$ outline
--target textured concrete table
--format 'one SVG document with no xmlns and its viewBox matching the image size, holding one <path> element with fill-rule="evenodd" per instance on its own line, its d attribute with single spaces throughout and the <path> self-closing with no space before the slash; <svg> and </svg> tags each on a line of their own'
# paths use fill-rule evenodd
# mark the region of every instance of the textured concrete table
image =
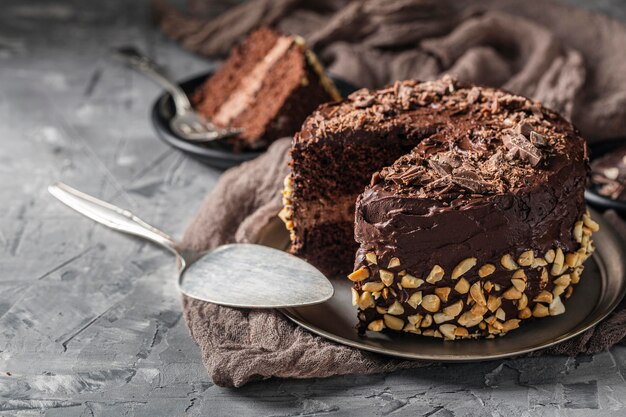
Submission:
<svg viewBox="0 0 626 417">
<path fill-rule="evenodd" d="M 626 415 L 626 347 L 619 347 L 593 357 L 520 359 L 463 365 L 436 365 L 427 369 L 372 376 L 350 376 L 316 380 L 272 380 L 238 389 L 223 389 L 209 382 L 199 354 L 181 318 L 180 299 L 175 287 L 173 259 L 159 249 L 100 227 L 67 209 L 48 195 L 45 187 L 56 178 L 135 211 L 145 219 L 177 235 L 221 174 L 182 155 L 156 140 L 147 117 L 148 107 L 159 92 L 151 83 L 106 59 L 109 47 L 132 42 L 152 54 L 174 74 L 182 77 L 207 69 L 209 64 L 163 39 L 151 25 L 148 1 L 112 1 L 83 3 L 75 1 L 44 2 L 4 0 L 0 16 L 0 272 L 0 415 L 94 416 L 219 415 L 426 415 L 430 416 L 541 415 Z M 625 19 L 626 9 L 620 0 L 596 2 L 593 7 Z"/>
</svg>

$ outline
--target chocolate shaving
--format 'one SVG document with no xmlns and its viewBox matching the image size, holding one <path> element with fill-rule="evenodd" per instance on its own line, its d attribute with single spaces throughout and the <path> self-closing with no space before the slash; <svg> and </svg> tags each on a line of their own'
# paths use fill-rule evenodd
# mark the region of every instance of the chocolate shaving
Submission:
<svg viewBox="0 0 626 417">
<path fill-rule="evenodd" d="M 450 188 L 451 182 L 451 177 L 449 176 L 444 176 L 446 177 L 439 178 L 427 184 L 424 188 L 427 190 L 431 190 L 442 187 L 446 187 L 446 191 Z"/>
<path fill-rule="evenodd" d="M 410 167 L 405 171 L 399 175 L 399 179 L 405 183 L 407 183 L 407 184 L 411 182 L 422 174 L 422 170 L 421 167 L 417 166 L 413 166 L 411 167 Z"/>
<path fill-rule="evenodd" d="M 432 92 L 440 96 L 446 95 L 449 91 L 451 93 L 455 91 L 455 85 L 456 81 L 452 76 L 445 74 L 441 79 L 432 81 L 425 82 L 420 85 L 420 89 L 428 92 Z"/>
<path fill-rule="evenodd" d="M 386 180 L 390 180 L 399 183 L 409 184 L 414 180 L 419 177 L 423 174 L 423 167 L 419 166 L 409 166 L 406 170 L 402 172 L 397 172 L 388 167 L 388 170 L 385 174 L 385 170 L 383 170 L 383 174 Z"/>
<path fill-rule="evenodd" d="M 411 98 L 413 94 L 414 90 L 412 87 L 407 86 L 403 84 L 402 83 L 399 87 L 397 95 L 400 101 L 401 105 L 403 109 L 408 109 L 410 106 L 411 102 Z"/>
<path fill-rule="evenodd" d="M 522 108 L 527 103 L 527 99 L 523 97 L 509 94 L 506 94 L 499 99 L 501 106 L 509 110 L 516 110 Z"/>
<path fill-rule="evenodd" d="M 462 162 L 461 157 L 457 154 L 456 154 L 449 152 L 443 152 L 438 155 L 439 162 L 443 164 L 445 164 L 453 168 L 456 168 L 460 166 Z"/>
<path fill-rule="evenodd" d="M 523 121 L 517 125 L 516 130 L 517 132 L 521 134 L 527 138 L 530 138 L 530 135 L 533 130 L 532 126 L 528 123 Z"/>
<path fill-rule="evenodd" d="M 483 193 L 488 189 L 488 184 L 483 181 L 476 173 L 469 171 L 460 171 L 451 177 L 451 181 L 457 185 L 466 189 L 473 193 Z"/>
<path fill-rule="evenodd" d="M 374 103 L 375 99 L 376 98 L 372 95 L 368 95 L 370 96 L 360 96 L 354 99 L 353 103 L 356 108 L 365 108 L 370 106 Z"/>
<path fill-rule="evenodd" d="M 503 144 L 509 151 L 508 155 L 513 158 L 517 157 L 530 163 L 534 167 L 541 161 L 542 157 L 541 152 L 523 135 L 509 130 L 508 132 L 503 134 L 502 139 Z"/>
<path fill-rule="evenodd" d="M 526 138 L 529 139 L 532 144 L 538 146 L 543 146 L 547 144 L 547 143 L 543 135 L 540 134 L 533 130 L 533 128 L 531 124 L 527 122 L 522 120 L 516 127 L 516 132 L 522 135 Z"/>
<path fill-rule="evenodd" d="M 472 87 L 468 93 L 467 96 L 467 103 L 472 104 L 476 102 L 480 99 L 481 93 L 480 89 L 476 87 Z"/>
<path fill-rule="evenodd" d="M 440 177 L 443 177 L 450 174 L 452 170 L 451 167 L 444 163 L 440 163 L 434 160 L 430 159 L 429 158 L 428 163 L 431 169 L 437 173 Z"/>
<path fill-rule="evenodd" d="M 536 103 L 531 104 L 530 109 L 532 114 L 539 120 L 543 120 L 544 117 L 539 104 L 535 102 Z"/>
<path fill-rule="evenodd" d="M 490 156 L 485 162 L 483 166 L 488 172 L 490 174 L 494 174 L 501 170 L 501 165 L 504 161 L 504 156 L 499 148 L 495 153 Z"/>
<path fill-rule="evenodd" d="M 530 138 L 531 143 L 538 146 L 545 146 L 547 143 L 543 135 L 540 134 L 534 131 L 532 131 L 531 130 L 529 140 Z"/>
<path fill-rule="evenodd" d="M 375 172 L 371 177 L 370 186 L 373 186 L 381 181 L 381 176 L 379 172 Z"/>
</svg>

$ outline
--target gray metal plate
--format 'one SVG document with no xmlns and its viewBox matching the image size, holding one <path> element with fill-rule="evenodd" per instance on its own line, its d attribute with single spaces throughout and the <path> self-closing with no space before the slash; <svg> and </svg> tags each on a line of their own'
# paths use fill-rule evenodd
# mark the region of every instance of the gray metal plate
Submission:
<svg viewBox="0 0 626 417">
<path fill-rule="evenodd" d="M 494 339 L 447 341 L 440 339 L 409 334 L 389 334 L 369 332 L 363 338 L 358 335 L 355 328 L 357 310 L 351 305 L 350 282 L 346 279 L 331 279 L 335 290 L 334 296 L 324 303 L 312 306 L 280 310 L 292 321 L 312 332 L 339 343 L 368 351 L 402 358 L 452 362 L 477 361 L 504 358 L 519 355 L 548 347 L 576 336 L 593 326 L 607 316 L 619 303 L 626 292 L 625 253 L 622 242 L 602 216 L 592 211 L 593 217 L 602 227 L 593 237 L 597 249 L 592 258 L 587 261 L 585 270 L 571 298 L 565 302 L 566 311 L 563 315 L 543 318 L 526 323 L 503 337 Z M 265 228 L 258 238 L 258 243 L 284 249 L 288 244 L 288 236 L 280 220 L 276 219 Z"/>
</svg>

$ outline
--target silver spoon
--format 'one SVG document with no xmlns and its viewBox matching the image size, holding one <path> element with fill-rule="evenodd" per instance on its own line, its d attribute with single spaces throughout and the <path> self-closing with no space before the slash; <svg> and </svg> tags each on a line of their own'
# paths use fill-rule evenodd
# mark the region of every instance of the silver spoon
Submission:
<svg viewBox="0 0 626 417">
<path fill-rule="evenodd" d="M 218 128 L 201 115 L 194 111 L 186 94 L 177 83 L 171 80 L 159 67 L 156 63 L 133 47 L 128 46 L 118 48 L 113 51 L 114 56 L 122 60 L 132 68 L 144 75 L 150 78 L 165 89 L 171 94 L 175 108 L 175 113 L 170 122 L 171 129 L 180 137 L 186 140 L 197 142 L 208 142 L 234 136 L 242 133 L 242 129 L 232 128 Z"/>
<path fill-rule="evenodd" d="M 178 286 L 181 292 L 190 297 L 221 305 L 244 308 L 279 308 L 317 304 L 325 301 L 332 297 L 334 291 L 332 285 L 324 275 L 313 266 L 298 258 L 285 252 L 256 244 L 232 244 L 221 246 L 213 250 L 201 253 L 181 250 L 180 245 L 165 233 L 146 223 L 128 211 L 81 192 L 61 182 L 48 186 L 49 192 L 63 203 L 89 218 L 110 228 L 146 239 L 168 250 L 176 256 L 179 275 Z"/>
</svg>

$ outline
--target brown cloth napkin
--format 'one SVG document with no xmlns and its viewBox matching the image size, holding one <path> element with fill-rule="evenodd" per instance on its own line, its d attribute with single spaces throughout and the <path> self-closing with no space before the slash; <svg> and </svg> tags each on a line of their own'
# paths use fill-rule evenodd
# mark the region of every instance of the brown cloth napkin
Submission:
<svg viewBox="0 0 626 417">
<path fill-rule="evenodd" d="M 572 119 L 590 139 L 626 137 L 626 27 L 603 16 L 541 0 L 512 1 L 508 0 L 464 2 L 437 0 L 370 0 L 360 1 L 254 0 L 237 7 L 213 20 L 185 17 L 161 1 L 155 4 L 156 15 L 163 30 L 191 50 L 210 56 L 224 55 L 232 45 L 253 28 L 267 24 L 304 35 L 333 73 L 358 85 L 378 87 L 398 79 L 432 79 L 443 73 L 452 73 L 462 80 L 500 87 L 538 99 Z M 294 325 L 276 311 L 240 310 L 217 306 L 184 298 L 184 315 L 193 337 L 201 348 L 204 362 L 213 380 L 219 385 L 240 386 L 251 380 L 275 376 L 301 378 L 357 373 L 374 373 L 428 365 L 420 361 L 400 361 L 367 353 L 326 341 Z M 197 250 L 210 248 L 223 243 L 253 241 L 257 231 L 280 210 L 280 188 L 287 169 L 288 139 L 282 139 L 256 160 L 226 172 L 203 204 L 184 237 L 184 244 Z M 624 302 L 611 317 L 583 335 L 537 354 L 575 354 L 600 352 L 626 337 L 626 306 Z M 606 215 L 626 237 L 626 227 L 613 212 Z M 208 0 L 195 0 L 192 4 L 194 13 L 213 3 Z"/>
<path fill-rule="evenodd" d="M 162 30 L 190 50 L 208 56 L 223 56 L 251 30 L 262 25 L 273 25 L 287 32 L 302 34 L 332 73 L 358 86 L 378 87 L 403 79 L 433 79 L 445 73 L 455 74 L 460 80 L 503 88 L 538 100 L 569 118 L 591 139 L 626 137 L 626 27 L 617 21 L 583 10 L 544 0 L 481 0 L 471 1 L 435 0 L 252 0 L 233 8 L 216 18 L 208 19 L 186 16 L 167 4 L 165 0 L 155 0 L 155 14 Z M 190 13 L 196 16 L 215 4 L 210 0 L 192 0 Z"/>
</svg>

